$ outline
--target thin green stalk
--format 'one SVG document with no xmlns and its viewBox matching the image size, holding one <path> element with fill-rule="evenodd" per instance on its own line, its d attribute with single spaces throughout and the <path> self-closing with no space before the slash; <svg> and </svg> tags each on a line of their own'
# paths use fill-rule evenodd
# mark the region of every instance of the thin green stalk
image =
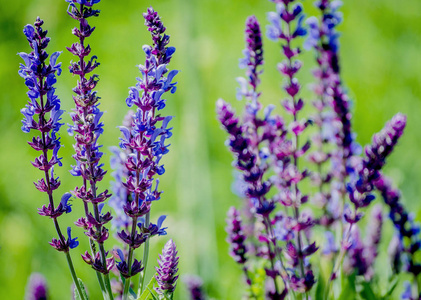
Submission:
<svg viewBox="0 0 421 300">
<path fill-rule="evenodd" d="M 144 285 L 146 274 L 147 265 L 148 261 L 149 251 L 149 237 L 144 244 L 143 263 L 144 268 L 142 271 L 139 280 L 138 298 L 141 294 L 142 294 L 144 289 Z M 145 220 L 145 227 L 148 228 L 150 223 L 150 214 L 149 211 L 146 215 Z"/>
<path fill-rule="evenodd" d="M 87 300 L 82 292 L 82 289 L 79 283 L 79 281 L 75 271 L 71 257 L 69 252 L 65 252 L 68 264 L 71 274 L 72 278 L 77 289 L 79 295 L 82 300 Z"/>
<path fill-rule="evenodd" d="M 126 279 L 123 292 L 123 300 L 127 300 L 130 286 L 131 277 L 130 277 Z M 129 249 L 128 262 L 128 274 L 131 275 L 131 269 L 134 251 L 134 249 L 131 245 Z M 132 229 L 131 236 L 133 237 L 135 235 L 136 231 L 137 217 L 134 217 L 132 223 Z M 135 201 L 138 201 L 137 196 Z"/>
<path fill-rule="evenodd" d="M 103 278 L 101 273 L 97 271 L 96 270 L 96 274 L 100 287 L 104 299 L 107 299 L 107 293 L 105 289 Z M 95 244 L 93 240 L 89 238 L 91 251 L 93 257 L 95 257 L 96 253 Z"/>
<path fill-rule="evenodd" d="M 107 274 L 104 274 L 105 280 L 105 287 L 108 294 L 110 300 L 113 300 L 113 293 L 112 293 L 110 280 L 109 273 L 105 273 Z M 101 252 L 104 256 L 103 260 L 105 261 L 106 257 L 105 254 L 105 250 L 103 245 L 101 242 L 100 246 L 100 250 Z"/>
</svg>

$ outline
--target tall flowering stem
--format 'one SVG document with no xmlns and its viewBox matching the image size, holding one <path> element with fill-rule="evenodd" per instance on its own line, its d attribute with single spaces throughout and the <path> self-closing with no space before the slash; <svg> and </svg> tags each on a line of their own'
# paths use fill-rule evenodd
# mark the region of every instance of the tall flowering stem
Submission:
<svg viewBox="0 0 421 300">
<path fill-rule="evenodd" d="M 69 251 L 79 245 L 77 238 L 71 238 L 71 227 L 67 228 L 68 238 L 66 239 L 62 233 L 58 220 L 62 214 L 71 212 L 71 206 L 68 202 L 71 195 L 67 193 L 63 195 L 59 204 L 55 206 L 53 193 L 61 184 L 58 177 L 54 178 L 54 165 L 62 165 L 58 154 L 61 144 L 58 135 L 59 129 L 64 123 L 60 123 L 62 113 L 60 100 L 55 94 L 56 75 L 61 75 L 61 63 L 56 63 L 60 52 L 55 52 L 50 56 L 49 65 L 46 61 L 49 56 L 45 50 L 51 40 L 47 36 L 47 31 L 42 29 L 43 21 L 38 17 L 33 26 L 28 24 L 24 29 L 24 33 L 32 49 L 30 53 L 20 52 L 19 56 L 24 60 L 24 64 L 20 64 L 19 75 L 25 79 L 25 83 L 29 90 L 27 94 L 29 98 L 27 105 L 21 111 L 24 116 L 22 130 L 26 133 L 35 130 L 39 131 L 39 136 L 33 137 L 32 141 L 27 143 L 35 150 L 41 152 L 40 156 L 36 158 L 32 165 L 44 173 L 44 177 L 34 183 L 38 190 L 47 194 L 49 203 L 37 211 L 42 216 L 46 216 L 52 219 L 59 239 L 53 238 L 50 244 L 57 250 L 65 253 L 74 283 L 80 295 L 82 295 L 80 285 L 77 278 Z M 52 151 L 51 156 L 49 159 L 49 151 Z"/>
<path fill-rule="evenodd" d="M 346 192 L 344 183 L 347 175 L 346 161 L 352 152 L 343 150 L 343 136 L 352 137 L 349 122 L 351 115 L 348 109 L 348 102 L 345 94 L 340 97 L 334 97 L 334 93 L 343 92 L 340 78 L 338 56 L 339 44 L 338 39 L 339 35 L 336 31 L 336 27 L 341 21 L 341 14 L 337 10 L 341 2 L 335 1 L 333 5 L 329 0 L 315 1 L 315 5 L 320 11 L 321 18 L 311 17 L 306 20 L 309 32 L 303 48 L 315 50 L 317 67 L 313 72 L 316 82 L 312 89 L 317 98 L 313 103 L 318 113 L 314 116 L 314 122 L 320 131 L 312 137 L 313 145 L 318 148 L 308 156 L 309 160 L 317 165 L 317 173 L 313 174 L 312 179 L 319 188 L 319 192 L 313 198 L 315 204 L 323 208 L 323 214 L 317 223 L 328 228 L 342 218 L 342 209 L 338 209 L 343 203 Z M 335 110 L 336 99 L 343 99 L 346 110 L 340 116 Z M 346 126 L 344 126 L 340 119 L 345 116 Z M 330 185 L 331 189 L 325 190 L 325 185 Z M 325 165 L 330 161 L 330 166 L 326 168 Z M 337 146 L 332 151 L 332 144 Z M 347 158 L 343 155 L 347 151 Z M 348 133 L 343 133 L 345 128 Z M 338 200 L 343 200 L 340 204 Z"/>
<path fill-rule="evenodd" d="M 338 193 L 338 197 L 342 199 L 341 210 L 343 212 L 347 192 L 345 184 L 355 167 L 352 160 L 353 155 L 358 154 L 358 147 L 355 142 L 351 126 L 351 121 L 352 115 L 350 109 L 350 102 L 343 86 L 340 73 L 339 46 L 339 34 L 335 28 L 342 22 L 342 15 L 338 10 L 343 2 L 340 1 L 325 0 L 315 1 L 315 6 L 320 10 L 321 16 L 319 21 L 316 17 L 310 17 L 307 21 L 309 29 L 309 34 L 305 44 L 305 48 L 313 48 L 316 52 L 319 69 L 315 72 L 315 76 L 320 79 L 320 85 L 318 92 L 321 96 L 323 105 L 328 106 L 333 110 L 334 114 L 331 127 L 328 131 L 335 136 L 337 148 L 331 153 L 332 167 L 332 176 L 337 180 L 334 180 L 335 187 L 334 190 Z M 332 206 L 338 207 L 338 203 L 332 203 Z M 338 216 L 341 218 L 342 212 Z"/>
<path fill-rule="evenodd" d="M 408 213 L 400 201 L 401 195 L 400 191 L 392 187 L 390 180 L 382 174 L 381 174 L 375 182 L 375 186 L 378 191 L 380 191 L 385 203 L 389 208 L 389 216 L 397 232 L 397 243 L 392 243 L 394 254 L 392 258 L 393 266 L 395 272 L 400 272 L 402 261 L 404 262 L 402 269 L 412 275 L 420 297 L 421 295 L 421 288 L 418 284 L 418 277 L 421 272 L 421 264 L 415 261 L 415 254 L 421 248 L 420 227 L 419 225 L 414 223 L 412 214 Z M 408 294 L 412 297 L 411 287 Z"/>
<path fill-rule="evenodd" d="M 380 176 L 380 172 L 385 163 L 387 156 L 390 155 L 402 134 L 406 125 L 406 116 L 398 113 L 389 121 L 381 131 L 373 136 L 371 145 L 366 146 L 365 151 L 366 155 L 359 170 L 356 179 L 348 184 L 347 189 L 349 198 L 355 208 L 347 207 L 344 211 L 344 219 L 349 224 L 348 229 L 344 234 L 342 241 L 341 250 L 335 264 L 329 281 L 326 296 L 329 295 L 331 283 L 337 276 L 337 272 L 342 264 L 345 255 L 352 244 L 350 240 L 353 226 L 362 218 L 361 208 L 367 207 L 375 198 L 372 193 L 375 187 L 374 183 Z"/>
<path fill-rule="evenodd" d="M 281 41 L 282 51 L 286 59 L 278 65 L 279 72 L 287 78 L 284 89 L 288 96 L 282 103 L 285 110 L 288 114 L 292 115 L 293 119 L 289 126 L 288 130 L 292 137 L 292 143 L 285 140 L 284 144 L 289 146 L 288 150 L 277 156 L 282 166 L 279 170 L 279 180 L 278 185 L 281 190 L 284 205 L 291 208 L 296 224 L 293 228 L 296 236 L 296 245 L 290 244 L 289 248 L 297 259 L 300 270 L 300 275 L 292 275 L 292 282 L 293 288 L 297 291 L 305 291 L 308 300 L 308 292 L 314 284 L 314 278 L 311 268 L 305 268 L 304 260 L 305 256 L 309 256 L 317 250 L 314 242 L 306 246 L 303 241 L 304 231 L 309 232 L 314 223 L 311 216 L 306 214 L 300 214 L 300 206 L 307 201 L 308 197 L 300 192 L 299 183 L 309 175 L 307 170 L 300 171 L 299 166 L 299 158 L 305 154 L 311 146 L 309 140 L 300 146 L 300 137 L 304 131 L 311 122 L 305 119 L 301 121 L 298 117 L 299 112 L 304 108 L 304 102 L 299 96 L 301 87 L 296 77 L 297 72 L 301 69 L 301 62 L 295 58 L 301 53 L 301 48 L 292 46 L 292 42 L 298 38 L 306 35 L 307 31 L 303 26 L 304 16 L 301 3 L 293 3 L 297 1 L 285 0 L 275 0 L 277 7 L 277 12 L 268 13 L 268 17 L 271 24 L 268 28 L 268 37 L 274 41 Z"/>
<path fill-rule="evenodd" d="M 157 12 L 150 8 L 143 15 L 147 27 L 152 36 L 153 43 L 152 47 L 147 45 L 142 47 L 146 55 L 145 65 L 139 65 L 139 69 L 142 75 L 135 86 L 130 88 L 129 97 L 125 100 L 129 107 L 136 106 L 131 127 L 120 126 L 123 136 L 120 143 L 120 147 L 131 153 L 127 158 L 125 165 L 128 170 L 125 186 L 131 196 L 128 202 L 123 207 L 125 213 L 131 220 L 131 229 L 129 233 L 124 230 L 118 233 L 120 239 L 129 246 L 128 257 L 122 259 L 118 266 L 121 272 L 127 274 L 123 295 L 123 299 L 127 299 L 130 283 L 130 278 L 142 270 L 134 266 L 141 263 L 136 261 L 132 264 L 134 257 L 134 250 L 144 244 L 143 270 L 146 270 L 149 250 L 149 239 L 153 236 L 166 234 L 165 228 L 161 227 L 166 216 L 161 216 L 156 224 L 150 223 L 150 211 L 152 202 L 159 200 L 162 192 L 158 190 L 159 180 L 156 175 L 162 175 L 165 171 L 164 167 L 160 162 L 163 156 L 169 152 L 168 146 L 166 139 L 172 137 L 171 128 L 167 128 L 172 116 L 165 117 L 158 113 L 166 106 L 166 100 L 162 98 L 166 92 L 175 93 L 177 84 L 172 82 L 178 70 L 169 71 L 167 67 L 175 51 L 175 47 L 168 47 L 170 36 L 165 34 L 166 30 Z M 144 272 L 140 276 L 139 289 L 139 295 L 144 290 Z"/>
<path fill-rule="evenodd" d="M 280 271 L 276 266 L 276 262 L 279 258 L 279 249 L 273 227 L 275 220 L 270 216 L 276 206 L 275 200 L 266 196 L 273 184 L 265 177 L 269 167 L 269 158 L 268 151 L 278 138 L 283 136 L 284 128 L 283 120 L 278 116 L 270 116 L 274 106 L 266 107 L 263 112 L 263 118 L 259 116 L 263 107 L 259 100 L 261 93 L 257 91 L 260 80 L 259 76 L 262 71 L 258 69 L 263 63 L 263 51 L 260 27 L 256 17 L 252 16 L 246 20 L 246 48 L 244 52 L 244 57 L 240 62 L 240 67 L 246 68 L 246 78 L 236 78 L 240 85 L 237 94 L 237 98 L 245 98 L 247 101 L 243 119 L 238 118 L 230 105 L 220 99 L 217 103 L 217 110 L 218 118 L 222 125 L 229 135 L 228 144 L 235 157 L 235 167 L 241 171 L 241 181 L 245 183 L 245 189 L 244 194 L 254 216 L 263 225 L 264 231 L 257 238 L 265 247 L 266 257 L 271 265 L 266 268 L 267 276 L 273 280 L 273 290 L 267 290 L 268 296 L 272 299 L 284 298 L 287 293 L 288 276 L 282 265 Z M 229 241 L 233 238 L 234 230 L 238 232 L 237 226 L 231 228 L 232 223 L 229 227 Z M 281 293 L 277 280 L 280 276 L 284 282 L 284 288 Z M 247 273 L 247 269 L 242 258 L 239 263 L 243 264 L 243 270 Z M 250 278 L 246 275 L 248 286 L 252 284 Z M 236 253 L 236 259 L 243 256 Z M 230 219 L 229 223 L 237 221 Z M 230 214 L 230 218 L 235 216 Z"/>
<path fill-rule="evenodd" d="M 101 146 L 98 142 L 98 138 L 103 132 L 103 124 L 100 120 L 103 114 L 99 108 L 99 98 L 94 90 L 98 80 L 98 75 L 88 76 L 99 64 L 96 56 L 92 56 L 88 61 L 84 60 L 91 54 L 91 46 L 85 44 L 85 39 L 91 35 L 95 28 L 88 24 L 88 18 L 99 15 L 99 10 L 93 9 L 93 5 L 101 0 L 66 0 L 69 4 L 68 13 L 71 17 L 79 22 L 79 27 L 72 29 L 72 33 L 80 40 L 67 49 L 78 58 L 78 62 L 72 62 L 69 69 L 73 75 L 80 76 L 77 85 L 73 90 L 75 94 L 73 97 L 76 107 L 71 114 L 74 124 L 70 126 L 69 133 L 74 135 L 76 143 L 74 147 L 76 153 L 73 157 L 77 161 L 71 172 L 75 176 L 83 176 L 83 185 L 74 190 L 75 196 L 83 201 L 85 210 L 85 216 L 77 221 L 76 225 L 83 228 L 91 243 L 91 255 L 87 251 L 82 257 L 96 272 L 102 290 L 106 289 L 105 293 L 108 298 L 113 299 L 109 277 L 109 273 L 115 262 L 112 257 L 108 258 L 103 243 L 109 238 L 108 230 L 104 225 L 112 219 L 111 213 L 102 214 L 101 210 L 103 203 L 111 196 L 108 191 L 98 192 L 97 184 L 101 181 L 106 173 L 102 168 L 104 166 L 100 162 L 103 153 L 99 150 Z M 99 251 L 96 250 L 95 243 L 99 245 Z M 89 202 L 93 211 L 90 211 Z M 102 273 L 104 278 L 104 285 L 102 277 Z"/>
</svg>

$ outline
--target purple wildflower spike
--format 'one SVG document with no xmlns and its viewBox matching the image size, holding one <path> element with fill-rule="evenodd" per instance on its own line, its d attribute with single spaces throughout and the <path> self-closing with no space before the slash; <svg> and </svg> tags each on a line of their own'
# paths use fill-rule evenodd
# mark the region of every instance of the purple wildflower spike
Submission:
<svg viewBox="0 0 421 300">
<path fill-rule="evenodd" d="M 358 173 L 359 177 L 357 181 L 349 185 L 348 188 L 349 196 L 356 209 L 368 206 L 375 197 L 370 193 L 374 188 L 374 181 L 379 178 L 381 168 L 384 166 L 386 157 L 391 154 L 391 153 L 401 136 L 406 125 L 406 116 L 399 113 L 393 117 L 391 121 L 387 122 L 384 128 L 378 133 L 373 136 L 372 144 L 365 148 L 365 152 L 366 156 L 362 163 L 362 167 Z"/>
<path fill-rule="evenodd" d="M 183 280 L 189 292 L 190 298 L 192 300 L 203 300 L 207 299 L 203 290 L 203 283 L 202 279 L 198 276 L 192 275 L 186 275 Z"/>
<path fill-rule="evenodd" d="M 227 221 L 227 225 L 226 230 L 228 234 L 228 238 L 227 240 L 230 245 L 230 254 L 238 264 L 245 264 L 247 260 L 246 256 L 247 250 L 245 243 L 246 238 L 243 233 L 241 217 L 239 211 L 235 207 L 231 207 L 228 212 Z"/>
<path fill-rule="evenodd" d="M 245 35 L 246 43 L 246 48 L 243 52 L 245 57 L 240 60 L 240 67 L 247 68 L 246 74 L 248 83 L 252 88 L 255 91 L 260 82 L 259 75 L 263 72 L 256 69 L 263 64 L 263 54 L 262 39 L 261 35 L 259 22 L 255 16 L 251 16 L 247 18 L 246 23 Z"/>
<path fill-rule="evenodd" d="M 74 189 L 73 194 L 78 198 L 82 200 L 84 205 L 85 217 L 78 220 L 76 224 L 85 229 L 85 233 L 89 238 L 94 261 L 91 265 L 93 269 L 97 271 L 97 275 L 100 285 L 106 289 L 105 294 L 112 298 L 111 286 L 108 273 L 114 262 L 113 258 L 107 258 L 104 243 L 109 237 L 108 229 L 104 225 L 112 219 L 111 213 L 102 214 L 101 209 L 101 203 L 105 201 L 111 196 L 107 190 L 100 192 L 97 185 L 103 178 L 106 173 L 100 160 L 103 154 L 100 150 L 99 138 L 103 131 L 103 124 L 101 120 L 103 113 L 99 107 L 99 97 L 94 90 L 99 80 L 98 74 L 88 75 L 100 65 L 95 55 L 91 55 L 91 46 L 84 41 L 94 32 L 95 28 L 89 25 L 88 18 L 99 16 L 99 10 L 92 8 L 101 0 L 66 0 L 69 4 L 67 13 L 80 24 L 72 30 L 72 34 L 78 38 L 78 42 L 71 45 L 67 50 L 77 57 L 77 62 L 70 62 L 69 72 L 78 77 L 77 85 L 73 90 L 73 98 L 75 105 L 71 117 L 73 124 L 69 126 L 68 133 L 74 137 L 75 141 L 74 147 L 75 151 L 74 158 L 76 163 L 70 172 L 73 176 L 82 176 L 82 185 Z M 95 251 L 95 242 L 99 247 L 98 252 Z"/>
<path fill-rule="evenodd" d="M 43 216 L 47 216 L 54 220 L 55 227 L 59 236 L 58 240 L 54 238 L 50 244 L 59 251 L 64 251 L 68 256 L 69 248 L 74 248 L 76 245 L 73 239 L 66 240 L 61 231 L 57 218 L 63 214 L 71 212 L 71 205 L 68 203 L 70 196 L 67 192 L 63 197 L 61 201 L 56 207 L 54 202 L 53 191 L 57 189 L 60 185 L 59 177 L 54 178 L 54 165 L 62 166 L 58 155 L 58 151 L 61 146 L 58 134 L 59 130 L 63 123 L 60 123 L 62 113 L 60 100 L 55 94 L 56 75 L 60 75 L 61 71 L 61 63 L 56 63 L 60 52 L 53 53 L 50 57 L 49 64 L 45 61 L 49 56 L 45 50 L 50 40 L 46 35 L 48 31 L 44 31 L 41 27 L 44 22 L 38 17 L 34 25 L 26 25 L 24 29 L 24 33 L 33 51 L 28 54 L 23 52 L 18 54 L 24 59 L 24 64 L 20 65 L 19 75 L 25 79 L 25 83 L 29 90 L 27 94 L 30 100 L 22 112 L 24 116 L 22 131 L 27 132 L 34 130 L 39 130 L 40 136 L 34 137 L 29 145 L 37 151 L 41 151 L 42 154 L 32 162 L 33 166 L 44 172 L 44 177 L 33 184 L 39 191 L 47 193 L 49 200 L 48 206 L 44 205 L 38 209 L 38 213 Z M 48 151 L 52 151 L 50 158 Z"/>
<path fill-rule="evenodd" d="M 415 261 L 415 254 L 421 247 L 420 226 L 413 221 L 413 215 L 407 212 L 400 200 L 401 195 L 399 190 L 393 188 L 391 182 L 385 176 L 380 173 L 379 176 L 375 182 L 376 189 L 379 190 L 386 204 L 390 208 L 389 217 L 393 223 L 397 232 L 396 236 L 391 244 L 394 244 L 395 246 L 391 254 L 395 273 L 399 272 L 402 265 L 404 270 L 412 274 L 416 278 L 421 272 L 421 264 Z"/>
<path fill-rule="evenodd" d="M 157 274 L 155 277 L 159 286 L 155 289 L 160 295 L 164 295 L 169 296 L 173 293 L 175 289 L 178 276 L 177 274 L 178 270 L 178 263 L 179 257 L 177 256 L 178 250 L 177 252 L 176 245 L 171 238 L 165 245 L 162 252 L 162 255 L 159 255 L 158 266 L 156 268 Z"/>
<path fill-rule="evenodd" d="M 44 300 L 48 299 L 48 288 L 47 283 L 43 275 L 38 273 L 34 273 L 30 276 L 26 289 L 25 300 Z"/>
<path fill-rule="evenodd" d="M 137 84 L 129 89 L 129 95 L 126 100 L 127 107 L 134 107 L 134 112 L 129 112 L 123 123 L 119 128 L 122 134 L 119 145 L 121 150 L 113 148 L 114 157 L 112 159 L 113 168 L 117 170 L 113 173 L 115 180 L 114 188 L 115 195 L 110 201 L 119 216 L 114 224 L 119 231 L 118 236 L 126 245 L 129 257 L 119 269 L 123 276 L 127 278 L 123 293 L 126 298 L 129 290 L 130 277 L 140 270 L 140 263 L 133 263 L 134 255 L 134 250 L 144 244 L 145 248 L 149 247 L 149 238 L 158 235 L 165 235 L 167 228 L 162 225 L 166 216 L 161 216 L 154 225 L 150 220 L 150 211 L 153 202 L 160 200 L 162 192 L 159 188 L 159 181 L 158 176 L 166 172 L 161 160 L 169 151 L 168 139 L 172 136 L 172 128 L 168 125 L 173 116 L 164 116 L 158 112 L 166 106 L 166 92 L 174 93 L 176 89 L 174 78 L 177 74 L 178 70 L 169 70 L 168 66 L 175 51 L 174 47 L 168 47 L 170 38 L 157 12 L 150 8 L 143 15 L 148 31 L 152 34 L 153 46 L 146 45 L 142 47 L 146 57 L 144 65 L 138 65 L 142 76 L 137 79 Z M 141 276 L 140 289 L 144 288 L 143 281 L 145 276 Z M 147 265 L 147 256 L 143 261 L 145 270 Z"/>
</svg>

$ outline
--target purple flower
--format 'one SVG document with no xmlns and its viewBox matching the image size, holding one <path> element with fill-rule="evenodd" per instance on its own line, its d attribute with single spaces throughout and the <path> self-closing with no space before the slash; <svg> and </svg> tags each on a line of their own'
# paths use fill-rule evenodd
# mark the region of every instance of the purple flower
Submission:
<svg viewBox="0 0 421 300">
<path fill-rule="evenodd" d="M 48 288 L 47 283 L 43 275 L 38 273 L 32 273 L 29 279 L 26 289 L 25 300 L 46 300 L 48 297 Z"/>
<path fill-rule="evenodd" d="M 238 264 L 245 264 L 247 260 L 246 256 L 247 250 L 245 243 L 246 238 L 243 232 L 242 224 L 242 220 L 239 211 L 235 207 L 231 207 L 228 212 L 227 219 L 227 225 L 226 229 L 228 236 L 227 241 L 230 246 L 230 254 Z"/>
<path fill-rule="evenodd" d="M 406 211 L 400 200 L 400 194 L 399 190 L 393 188 L 391 183 L 381 172 L 379 177 L 375 182 L 375 186 L 380 192 L 386 204 L 389 208 L 389 217 L 393 223 L 397 234 L 392 241 L 391 245 L 395 245 L 394 249 L 389 250 L 394 269 L 395 272 L 399 272 L 401 268 L 402 262 L 404 262 L 404 270 L 413 274 L 416 278 L 421 272 L 421 264 L 416 262 L 414 255 L 421 248 L 420 237 L 420 226 L 413 223 L 413 216 Z"/>
<path fill-rule="evenodd" d="M 258 75 L 262 73 L 262 71 L 257 71 L 258 66 L 263 65 L 263 54 L 262 39 L 260 30 L 260 26 L 255 16 L 251 16 L 247 18 L 246 23 L 245 35 L 246 41 L 246 48 L 243 52 L 245 56 L 244 58 L 240 60 L 240 68 L 247 68 L 246 74 L 248 82 L 252 87 L 255 91 L 257 86 L 260 82 Z"/>
<path fill-rule="evenodd" d="M 156 268 L 157 274 L 155 277 L 159 286 L 156 289 L 157 292 L 162 295 L 170 295 L 174 292 L 176 285 L 178 275 L 176 275 L 178 271 L 178 262 L 179 258 L 177 255 L 178 251 L 176 250 L 176 246 L 171 238 L 165 245 L 162 252 L 162 255 L 159 255 L 158 266 Z"/>
<path fill-rule="evenodd" d="M 38 209 L 39 214 L 54 219 L 56 230 L 59 234 L 58 240 L 54 238 L 50 244 L 59 251 L 68 252 L 75 244 L 69 236 L 68 242 L 61 233 L 57 218 L 65 212 L 67 213 L 71 212 L 71 205 L 67 203 L 70 197 L 68 193 L 64 194 L 59 205 L 55 207 L 53 192 L 61 185 L 58 177 L 54 178 L 54 167 L 57 163 L 61 167 L 61 158 L 58 157 L 58 152 L 61 146 L 58 134 L 59 130 L 63 123 L 60 123 L 62 113 L 60 100 L 55 94 L 56 73 L 59 76 L 61 72 L 61 63 L 57 63 L 57 59 L 61 52 L 56 52 L 51 55 L 48 64 L 46 60 L 49 56 L 45 50 L 49 43 L 50 39 L 45 35 L 48 33 L 41 28 L 44 22 L 38 17 L 33 25 L 26 25 L 24 29 L 24 33 L 33 51 L 28 54 L 22 52 L 18 54 L 24 59 L 24 64 L 20 64 L 19 75 L 25 80 L 25 84 L 29 90 L 28 94 L 29 100 L 25 107 L 21 111 L 24 116 L 22 131 L 27 132 L 34 130 L 39 131 L 39 136 L 33 137 L 31 142 L 27 143 L 35 150 L 43 153 L 35 159 L 32 165 L 42 171 L 46 176 L 34 183 L 36 188 L 40 191 L 48 194 L 49 203 Z"/>
<path fill-rule="evenodd" d="M 100 160 L 103 154 L 100 150 L 101 146 L 98 141 L 100 136 L 103 132 L 103 124 L 101 120 L 103 113 L 99 108 L 99 98 L 94 90 L 99 80 L 96 74 L 89 76 L 99 65 L 96 55 L 89 57 L 91 53 L 91 46 L 84 40 L 91 35 L 95 28 L 90 26 L 87 19 L 90 17 L 99 15 L 99 11 L 92 8 L 94 4 L 98 3 L 98 0 L 65 0 L 69 3 L 68 14 L 80 24 L 71 31 L 78 38 L 78 42 L 71 45 L 67 50 L 77 57 L 77 61 L 70 64 L 69 69 L 70 73 L 79 77 L 77 85 L 73 90 L 75 107 L 70 115 L 74 124 L 69 126 L 69 134 L 74 136 L 75 142 L 74 148 L 76 153 L 72 156 L 76 162 L 71 171 L 72 176 L 81 176 L 83 180 L 83 185 L 74 189 L 73 194 L 84 202 L 85 217 L 75 223 L 86 230 L 85 234 L 90 238 L 92 243 L 97 242 L 99 246 L 99 251 L 92 264 L 96 271 L 107 274 L 110 268 L 109 264 L 115 261 L 106 258 L 106 252 L 103 245 L 109 234 L 104 225 L 112 219 L 111 213 L 102 214 L 100 203 L 104 202 L 111 196 L 107 190 L 100 192 L 97 186 L 106 173 Z M 110 287 L 109 279 L 106 275 L 105 284 L 109 293 Z M 91 203 L 94 212 L 90 212 L 89 203 Z"/>
<path fill-rule="evenodd" d="M 359 177 L 357 181 L 350 184 L 347 188 L 351 202 L 358 208 L 368 206 L 375 197 L 370 193 L 374 188 L 374 181 L 380 177 L 380 171 L 384 165 L 387 156 L 390 155 L 402 134 L 406 124 L 406 116 L 399 113 L 393 117 L 391 121 L 387 122 L 384 128 L 378 133 L 373 136 L 372 144 L 365 148 L 365 152 L 366 156 L 362 163 L 362 166 L 358 173 Z"/>
<path fill-rule="evenodd" d="M 116 181 L 114 188 L 116 194 L 111 204 L 118 209 L 122 208 L 127 217 L 120 217 L 128 225 L 118 235 L 122 241 L 129 245 L 129 260 L 126 264 L 130 266 L 133 251 L 150 238 L 157 235 L 166 235 L 166 227 L 161 227 L 166 216 L 161 216 L 156 224 L 150 223 L 149 219 L 152 202 L 160 200 L 162 191 L 158 190 L 159 182 L 157 176 L 166 173 L 161 160 L 169 151 L 168 139 L 172 136 L 172 128 L 168 126 L 173 116 L 165 116 L 157 112 L 164 108 L 166 104 L 165 96 L 167 92 L 174 93 L 176 89 L 175 77 L 179 71 L 167 69 L 175 50 L 175 47 L 168 47 L 170 36 L 165 33 L 166 29 L 157 13 L 150 7 L 143 15 L 148 31 L 152 34 L 153 46 L 146 45 L 142 47 L 146 57 L 145 65 L 138 65 L 141 75 L 137 80 L 137 84 L 129 89 L 129 95 L 125 102 L 130 107 L 134 107 L 136 111 L 127 116 L 123 126 L 118 127 L 122 134 L 120 141 L 121 151 L 114 150 L 116 156 L 113 159 L 117 168 L 114 174 Z M 129 223 L 136 227 L 132 229 L 127 228 Z M 127 275 L 131 274 L 129 266 Z M 128 290 L 128 279 L 125 290 Z"/>
<path fill-rule="evenodd" d="M 183 280 L 186 285 L 190 295 L 190 299 L 193 300 L 205 300 L 206 298 L 203 289 L 203 283 L 202 279 L 198 276 L 192 275 L 186 275 Z"/>
</svg>

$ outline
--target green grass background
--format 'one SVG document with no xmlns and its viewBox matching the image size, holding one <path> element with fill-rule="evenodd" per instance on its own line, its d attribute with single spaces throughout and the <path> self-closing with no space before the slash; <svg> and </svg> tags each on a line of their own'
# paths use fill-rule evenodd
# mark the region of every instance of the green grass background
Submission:
<svg viewBox="0 0 421 300">
<path fill-rule="evenodd" d="M 168 238 L 173 238 L 179 248 L 181 276 L 190 273 L 202 275 L 209 295 L 216 299 L 241 299 L 243 285 L 239 268 L 228 255 L 228 247 L 225 241 L 224 220 L 228 206 L 241 204 L 230 190 L 232 179 L 231 155 L 224 146 L 226 135 L 220 128 L 215 116 L 215 102 L 220 96 L 240 109 L 243 104 L 235 99 L 236 77 L 244 74 L 237 66 L 244 47 L 243 27 L 246 17 L 254 13 L 265 28 L 266 12 L 274 10 L 274 4 L 264 0 L 203 0 L 111 1 L 103 0 L 98 6 L 101 16 L 90 21 L 97 29 L 88 41 L 100 61 L 98 90 L 104 112 L 105 133 L 100 139 L 106 153 L 103 161 L 109 170 L 109 147 L 118 143 L 119 132 L 117 128 L 127 110 L 125 99 L 138 74 L 136 65 L 145 61 L 141 46 L 151 42 L 140 14 L 151 4 L 159 12 L 171 38 L 171 44 L 178 48 L 170 67 L 180 70 L 177 93 L 168 97 L 168 105 L 163 113 L 176 116 L 171 123 L 174 129 L 170 152 L 164 159 L 166 171 L 159 186 L 165 191 L 160 201 L 153 204 L 152 215 L 155 219 L 161 214 L 167 214 L 168 236 L 153 239 L 149 266 L 153 265 L 161 248 Z M 22 299 L 27 279 L 31 272 L 42 272 L 48 280 L 52 299 L 69 299 L 71 280 L 64 257 L 47 244 L 54 234 L 52 221 L 37 214 L 36 209 L 46 202 L 45 195 L 37 192 L 32 183 L 42 175 L 29 164 L 36 154 L 25 142 L 32 136 L 21 132 L 20 110 L 26 103 L 26 87 L 17 72 L 21 59 L 15 53 L 30 50 L 22 31 L 23 26 L 34 21 L 36 16 L 42 17 L 52 39 L 48 51 L 64 51 L 59 60 L 63 63 L 63 73 L 58 79 L 57 92 L 67 113 L 74 106 L 70 91 L 77 82 L 66 69 L 73 56 L 64 49 L 76 41 L 71 31 L 76 22 L 66 14 L 67 2 L 55 0 L 0 0 L 0 129 L 0 299 Z M 398 1 L 388 0 L 353 0 L 346 3 L 342 10 L 345 18 L 341 27 L 341 51 L 343 78 L 353 101 L 353 127 L 361 144 L 369 143 L 373 133 L 381 129 L 384 123 L 399 111 L 408 115 L 408 126 L 385 171 L 403 191 L 404 201 L 410 211 L 420 214 L 421 138 L 421 73 L 421 2 L 417 0 Z M 72 253 L 77 273 L 87 285 L 92 299 L 101 299 L 94 273 L 79 257 L 88 248 L 87 239 L 72 223 L 82 215 L 81 203 L 74 201 L 74 212 L 58 219 L 64 228 L 71 225 L 81 244 Z M 280 88 L 282 79 L 276 70 L 276 63 L 282 59 L 278 45 L 264 38 L 265 56 L 265 71 L 262 77 L 263 102 L 278 104 L 284 95 Z M 61 151 L 64 166 L 56 170 L 62 181 L 56 197 L 80 184 L 80 178 L 74 178 L 68 172 L 73 161 L 72 138 L 63 132 L 62 137 L 64 147 Z M 303 53 L 304 68 L 300 75 L 305 100 L 312 99 L 307 87 L 312 81 L 310 70 L 314 66 L 312 53 Z M 185 288 L 179 283 L 175 299 L 186 299 Z M 315 12 L 311 1 L 305 1 L 307 16 Z M 102 182 L 102 188 L 107 188 L 111 180 L 110 171 Z M 388 224 L 385 231 L 386 239 L 392 235 L 392 227 Z M 109 249 L 115 246 L 111 238 L 106 244 Z M 70 123 L 70 117 L 65 113 L 63 122 Z M 388 265 L 383 263 L 379 270 L 388 270 Z M 385 239 L 382 245 L 387 246 L 389 240 Z M 153 274 L 150 267 L 147 274 Z"/>
</svg>

